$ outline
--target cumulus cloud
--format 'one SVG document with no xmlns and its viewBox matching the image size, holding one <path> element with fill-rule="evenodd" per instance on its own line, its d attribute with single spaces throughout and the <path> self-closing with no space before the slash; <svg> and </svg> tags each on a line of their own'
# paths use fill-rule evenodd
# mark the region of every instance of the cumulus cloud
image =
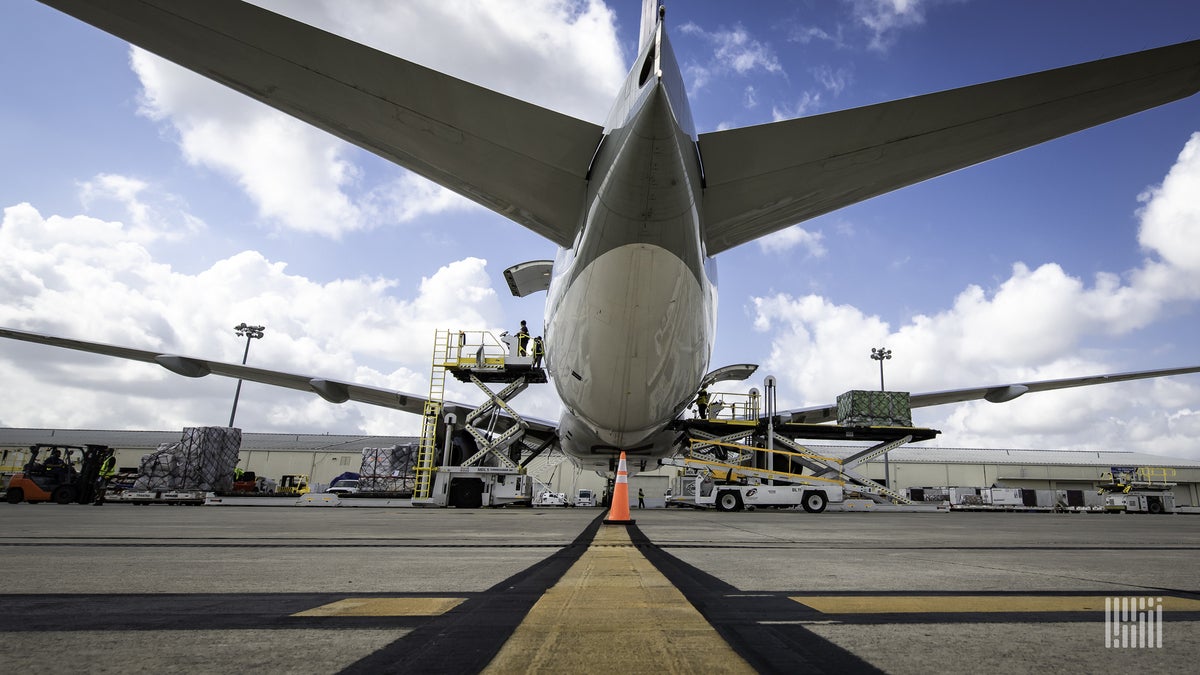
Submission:
<svg viewBox="0 0 1200 675">
<path fill-rule="evenodd" d="M 1142 194 L 1140 241 L 1148 256 L 1140 267 L 1123 276 L 1103 272 L 1087 283 L 1052 262 L 1035 268 L 1016 262 L 1010 277 L 991 290 L 973 285 L 959 293 L 950 308 L 934 314 L 918 315 L 899 326 L 816 295 L 797 297 L 782 293 L 753 299 L 755 328 L 771 337 L 771 352 L 763 367 L 779 377 L 782 391 L 791 392 L 791 406 L 828 403 L 844 389 L 873 388 L 876 374 L 866 359 L 871 346 L 887 345 L 897 356 L 885 366 L 889 387 L 917 392 L 1122 371 L 1119 356 L 1097 350 L 1088 341 L 1098 336 L 1119 337 L 1154 324 L 1180 304 L 1200 301 L 1200 262 L 1194 244 L 1200 217 L 1200 133 L 1190 139 L 1163 182 Z M 1200 383 L 1186 378 L 1033 394 L 1003 405 L 980 402 L 915 411 L 917 421 L 943 429 L 942 445 L 1051 448 L 1084 447 L 1099 449 L 1096 439 L 1105 439 L 1104 447 L 1200 457 L 1200 449 L 1185 435 L 1197 425 Z"/>
<path fill-rule="evenodd" d="M 136 240 L 146 242 L 162 239 L 178 240 L 202 230 L 205 226 L 202 220 L 188 212 L 180 199 L 155 190 L 144 181 L 130 177 L 111 174 L 102 174 L 79 184 L 79 195 L 84 207 L 92 214 L 101 217 L 111 209 L 112 217 L 116 220 L 125 220 L 129 221 L 128 234 Z"/>
<path fill-rule="evenodd" d="M 385 176 L 367 175 L 355 160 L 355 150 L 340 140 L 139 49 L 131 49 L 130 61 L 142 84 L 141 113 L 170 127 L 187 161 L 213 170 L 234 180 L 254 203 L 261 218 L 273 228 L 314 233 L 331 237 L 413 219 L 422 215 L 476 207 L 462 197 L 395 168 Z M 615 16 L 603 3 L 554 0 L 519 2 L 510 0 L 484 4 L 428 1 L 385 4 L 366 2 L 260 3 L 266 7 L 361 42 L 454 75 L 580 117 L 602 115 L 624 76 L 625 66 L 616 37 Z M 470 45 L 469 50 L 446 45 Z"/>
<path fill-rule="evenodd" d="M 810 257 L 823 257 L 827 251 L 822 242 L 823 234 L 819 232 L 811 232 L 797 225 L 795 225 L 761 238 L 757 242 L 761 250 L 767 253 L 784 253 L 799 247 L 804 249 Z"/>
<path fill-rule="evenodd" d="M 239 361 L 244 343 L 234 337 L 231 327 L 246 319 L 267 326 L 266 336 L 251 346 L 252 365 L 424 394 L 428 386 L 430 341 L 436 329 L 459 325 L 501 328 L 499 303 L 482 258 L 467 258 L 446 264 L 414 288 L 401 288 L 396 280 L 378 277 L 342 278 L 321 283 L 289 272 L 285 263 L 271 260 L 256 251 L 242 251 L 191 275 L 157 261 L 140 240 L 145 237 L 120 223 L 83 216 L 44 216 L 28 203 L 6 208 L 0 227 L 0 288 L 7 301 L 0 306 L 0 326 L 232 362 Z M 6 403 L 0 425 L 108 428 L 116 418 L 129 428 L 176 428 L 188 424 L 225 423 L 233 382 L 222 378 L 184 379 L 155 366 L 7 341 L 0 356 L 0 375 L 8 387 L 25 394 Z M 334 406 L 307 395 L 247 383 L 238 422 L 259 431 L 324 431 L 331 428 L 358 429 L 365 433 L 414 433 L 419 423 L 413 416 L 352 405 Z M 61 405 L 62 391 L 70 391 L 71 405 Z"/>
</svg>

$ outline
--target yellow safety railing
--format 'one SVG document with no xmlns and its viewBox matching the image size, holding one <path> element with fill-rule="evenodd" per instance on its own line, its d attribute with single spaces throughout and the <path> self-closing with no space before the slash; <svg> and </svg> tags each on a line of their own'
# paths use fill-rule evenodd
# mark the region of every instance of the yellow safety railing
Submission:
<svg viewBox="0 0 1200 675">
<path fill-rule="evenodd" d="M 692 452 L 696 446 L 715 445 L 728 447 L 747 452 L 769 452 L 773 454 L 792 457 L 801 457 L 818 459 L 823 461 L 843 464 L 843 459 L 824 456 L 809 452 L 797 452 L 775 449 L 768 450 L 768 449 L 715 440 L 710 440 L 689 438 Z"/>
<path fill-rule="evenodd" d="M 1175 476 L 1177 472 L 1175 468 L 1169 467 L 1138 467 L 1137 472 L 1138 478 L 1147 482 L 1153 482 L 1157 478 L 1161 479 L 1161 482 L 1166 483 L 1168 476 Z"/>
<path fill-rule="evenodd" d="M 756 423 L 761 416 L 761 395 L 754 393 L 720 392 L 709 392 L 708 419 L 713 421 L 734 422 L 747 422 Z"/>
<path fill-rule="evenodd" d="M 463 331 L 446 331 L 446 349 L 439 359 L 445 368 L 468 367 L 485 367 L 504 368 L 509 347 L 489 331 Z M 440 357 L 435 356 L 435 361 Z"/>
</svg>

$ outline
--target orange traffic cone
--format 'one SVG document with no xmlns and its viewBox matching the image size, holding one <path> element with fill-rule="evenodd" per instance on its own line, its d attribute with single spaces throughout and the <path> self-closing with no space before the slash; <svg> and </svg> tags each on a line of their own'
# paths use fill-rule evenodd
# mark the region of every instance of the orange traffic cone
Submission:
<svg viewBox="0 0 1200 675">
<path fill-rule="evenodd" d="M 634 520 L 630 519 L 628 476 L 625 451 L 622 451 L 620 455 L 610 510 L 607 518 L 603 522 L 607 524 L 633 524 Z"/>
</svg>

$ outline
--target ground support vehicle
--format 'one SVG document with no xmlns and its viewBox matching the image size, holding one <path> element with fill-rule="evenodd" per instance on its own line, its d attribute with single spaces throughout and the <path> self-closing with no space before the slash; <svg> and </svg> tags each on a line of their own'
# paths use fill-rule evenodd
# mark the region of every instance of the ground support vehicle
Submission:
<svg viewBox="0 0 1200 675">
<path fill-rule="evenodd" d="M 438 331 L 436 335 L 429 399 L 425 407 L 422 431 L 414 473 L 413 506 L 471 508 L 512 505 L 531 505 L 537 482 L 525 472 L 528 463 L 553 445 L 554 436 L 531 434 L 527 423 L 509 404 L 532 384 L 547 382 L 545 371 L 534 363 L 534 357 L 520 354 L 514 337 L 503 333 L 499 338 L 483 331 Z M 447 408 L 443 400 L 446 375 L 476 386 L 487 399 L 470 411 L 464 407 Z M 505 385 L 494 391 L 492 385 Z"/>
<path fill-rule="evenodd" d="M 532 505 L 536 507 L 540 506 L 545 507 L 563 507 L 568 506 L 567 497 L 565 493 L 557 493 L 547 491 L 539 494 L 533 501 Z"/>
<path fill-rule="evenodd" d="M 442 466 L 434 473 L 432 495 L 427 500 L 413 500 L 414 505 L 451 506 L 461 508 L 474 508 L 515 504 L 529 505 L 532 500 L 533 478 L 525 474 L 522 470 L 505 467 L 481 466 Z"/>
<path fill-rule="evenodd" d="M 1149 467 L 1113 467 L 1110 473 L 1112 482 L 1099 486 L 1104 498 L 1104 509 L 1109 512 L 1162 514 L 1175 512 L 1174 494 L 1172 490 L 1175 484 L 1166 482 L 1168 471 L 1174 474 L 1174 469 Z M 1154 477 L 1160 477 L 1162 481 L 1155 481 Z"/>
<path fill-rule="evenodd" d="M 110 493 L 105 497 L 105 501 L 138 505 L 202 505 L 217 497 L 214 493 L 197 490 L 124 490 L 116 493 Z"/>
<path fill-rule="evenodd" d="M 672 489 L 667 499 L 668 506 L 714 507 L 724 511 L 763 506 L 801 506 L 808 512 L 819 513 L 828 505 L 852 497 L 869 499 L 880 504 L 912 505 L 905 496 L 867 477 L 861 470 L 863 464 L 909 442 L 934 438 L 940 431 L 925 428 L 789 423 L 776 424 L 772 414 L 763 419 L 739 420 L 688 420 L 679 425 L 689 436 L 689 449 L 681 456 L 662 460 L 662 464 L 682 467 L 689 470 Z M 810 451 L 800 443 L 800 439 L 835 440 L 873 440 L 878 444 L 844 458 L 826 457 Z M 753 438 L 754 445 L 733 442 Z"/>
<path fill-rule="evenodd" d="M 579 507 L 596 507 L 596 496 L 593 490 L 589 489 L 579 489 L 574 501 L 574 506 Z"/>
<path fill-rule="evenodd" d="M 335 480 L 325 492 L 333 494 L 345 495 L 354 494 L 359 492 L 359 479 L 345 479 Z"/>
<path fill-rule="evenodd" d="M 23 470 L 14 474 L 9 481 L 5 498 L 11 505 L 24 501 L 32 503 L 52 501 L 59 504 L 80 503 L 92 503 L 96 498 L 101 464 L 112 455 L 112 450 L 104 445 L 69 446 L 49 444 L 38 444 L 30 447 L 30 457 Z M 62 460 L 57 467 L 49 461 L 38 462 L 38 456 L 43 452 Z M 78 465 L 74 464 L 77 452 L 79 461 Z"/>
<path fill-rule="evenodd" d="M 218 493 L 222 496 L 236 496 L 240 497 L 251 496 L 257 497 L 262 496 L 275 496 L 277 488 L 278 481 L 263 476 L 259 476 L 253 471 L 245 471 L 235 477 L 230 491 Z"/>
<path fill-rule="evenodd" d="M 310 492 L 308 475 L 283 475 L 276 488 L 276 494 L 282 496 L 298 496 Z"/>
<path fill-rule="evenodd" d="M 693 496 L 690 505 L 700 508 L 713 507 L 721 511 L 738 511 L 747 508 L 802 506 L 809 513 L 820 513 L 831 503 L 841 503 L 844 498 L 844 481 L 829 479 L 818 479 L 796 474 L 757 469 L 690 458 L 671 458 L 663 460 L 663 464 L 700 469 L 692 476 L 693 486 L 689 491 Z M 770 484 L 775 480 L 780 484 Z"/>
</svg>

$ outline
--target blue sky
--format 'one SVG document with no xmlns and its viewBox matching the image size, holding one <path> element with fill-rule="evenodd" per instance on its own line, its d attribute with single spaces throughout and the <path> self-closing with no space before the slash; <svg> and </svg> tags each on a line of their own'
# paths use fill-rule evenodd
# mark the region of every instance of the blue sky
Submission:
<svg viewBox="0 0 1200 675">
<path fill-rule="evenodd" d="M 241 321 L 266 324 L 267 336 L 250 348 L 252 364 L 424 393 L 428 385 L 429 346 L 434 328 L 512 329 L 521 318 L 540 326 L 543 298 L 511 299 L 500 274 L 507 265 L 554 255 L 552 246 L 524 229 L 368 155 L 193 76 L 30 0 L 0 5 L 0 282 L 0 325 L 226 360 L 238 360 L 243 346 L 230 328 Z M 753 361 L 780 380 L 783 407 L 830 402 L 842 390 L 877 387 L 878 371 L 869 348 L 887 345 L 896 355 L 886 365 L 889 388 L 918 391 L 1200 363 L 1193 345 L 1200 323 L 1200 139 L 1200 97 L 1166 106 L 849 207 L 719 256 L 721 304 L 714 366 Z M 1195 39 L 1200 6 L 1179 2 L 814 1 L 670 3 L 667 20 L 700 132 L 828 112 Z M 636 48 L 639 2 L 428 2 L 381 9 L 354 2 L 261 3 L 447 73 L 600 123 Z M 1031 396 L 1003 406 L 980 403 L 916 411 L 916 422 L 944 430 L 941 446 L 1124 449 L 1200 458 L 1200 378 L 1194 377 Z M 0 343 L 0 375 L 11 395 L 0 397 L 0 426 L 170 429 L 227 422 L 233 382 L 184 380 L 157 368 L 24 345 Z M 417 421 L 396 413 L 246 384 L 237 423 L 252 432 L 416 433 Z M 545 419 L 558 416 L 551 387 L 523 395 L 520 406 Z"/>
</svg>

